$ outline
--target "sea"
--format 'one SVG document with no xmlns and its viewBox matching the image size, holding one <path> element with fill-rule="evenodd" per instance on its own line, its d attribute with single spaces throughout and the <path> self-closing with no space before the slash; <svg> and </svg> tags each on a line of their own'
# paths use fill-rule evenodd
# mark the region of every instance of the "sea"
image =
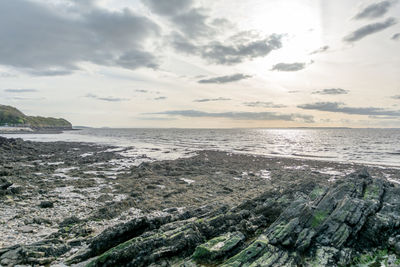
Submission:
<svg viewBox="0 0 400 267">
<path fill-rule="evenodd" d="M 143 155 L 152 160 L 158 160 L 173 159 L 190 156 L 201 150 L 213 150 L 276 157 L 302 158 L 349 163 L 358 163 L 388 166 L 400 167 L 400 129 L 366 129 L 332 128 L 256 129 L 156 129 L 151 128 L 145 129 L 131 128 L 127 129 L 105 128 L 86 128 L 78 130 L 65 132 L 58 134 L 5 134 L 1 136 L 19 138 L 26 140 L 47 142 L 58 141 L 87 142 L 129 149 L 125 156 L 134 156 Z"/>
</svg>

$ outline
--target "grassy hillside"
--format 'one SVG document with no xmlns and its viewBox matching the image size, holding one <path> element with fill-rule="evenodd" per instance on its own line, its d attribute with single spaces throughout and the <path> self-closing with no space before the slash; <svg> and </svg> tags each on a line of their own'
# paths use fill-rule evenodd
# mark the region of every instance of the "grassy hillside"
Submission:
<svg viewBox="0 0 400 267">
<path fill-rule="evenodd" d="M 68 128 L 68 129 L 72 127 L 71 123 L 64 119 L 50 118 L 41 117 L 35 116 L 28 116 L 23 113 L 15 108 L 10 106 L 0 105 L 0 126 L 2 125 L 25 126 L 29 126 L 33 128 Z"/>
</svg>

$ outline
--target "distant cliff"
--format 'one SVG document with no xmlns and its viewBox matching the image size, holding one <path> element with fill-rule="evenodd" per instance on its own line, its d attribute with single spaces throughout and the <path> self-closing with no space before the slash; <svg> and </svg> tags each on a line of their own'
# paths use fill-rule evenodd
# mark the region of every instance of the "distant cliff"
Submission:
<svg viewBox="0 0 400 267">
<path fill-rule="evenodd" d="M 72 129 L 71 123 L 64 119 L 60 118 L 45 117 L 35 116 L 28 116 L 23 113 L 14 107 L 10 106 L 0 105 L 0 126 L 8 126 L 25 127 L 29 127 L 33 129 Z"/>
</svg>

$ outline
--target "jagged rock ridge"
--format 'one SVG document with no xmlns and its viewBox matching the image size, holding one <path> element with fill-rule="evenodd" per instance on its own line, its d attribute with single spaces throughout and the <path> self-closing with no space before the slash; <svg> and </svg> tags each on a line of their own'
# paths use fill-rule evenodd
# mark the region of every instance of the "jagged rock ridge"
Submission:
<svg viewBox="0 0 400 267">
<path fill-rule="evenodd" d="M 131 231 L 132 228 L 122 225 L 111 229 L 94 239 L 82 260 L 102 252 L 99 257 L 90 262 L 88 266 L 146 266 L 152 264 L 156 266 L 200 266 L 204 264 L 227 266 L 343 266 L 355 264 L 365 254 L 386 251 L 386 255 L 374 259 L 396 264 L 396 253 L 400 247 L 400 189 L 386 181 L 373 178 L 364 170 L 353 174 L 329 188 L 316 188 L 308 195 L 299 192 L 292 195 L 263 197 L 252 201 L 250 210 L 249 203 L 227 211 L 219 211 L 215 217 L 206 216 L 194 217 L 184 220 L 169 222 L 145 231 Z M 108 234 L 113 233 L 130 237 L 114 247 L 115 236 Z M 112 244 L 113 248 L 104 247 L 99 250 L 99 244 Z"/>
</svg>

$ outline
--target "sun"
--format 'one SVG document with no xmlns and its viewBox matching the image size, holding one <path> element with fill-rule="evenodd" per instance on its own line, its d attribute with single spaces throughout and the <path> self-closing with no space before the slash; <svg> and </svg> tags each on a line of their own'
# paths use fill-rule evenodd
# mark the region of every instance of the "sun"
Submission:
<svg viewBox="0 0 400 267">
<path fill-rule="evenodd" d="M 253 6 L 250 14 L 245 26 L 251 28 L 256 29 L 260 32 L 267 34 L 276 33 L 285 35 L 284 54 L 279 56 L 281 60 L 297 60 L 304 59 L 311 51 L 323 46 L 321 14 L 320 4 L 316 1 L 255 1 L 255 5 Z"/>
</svg>

